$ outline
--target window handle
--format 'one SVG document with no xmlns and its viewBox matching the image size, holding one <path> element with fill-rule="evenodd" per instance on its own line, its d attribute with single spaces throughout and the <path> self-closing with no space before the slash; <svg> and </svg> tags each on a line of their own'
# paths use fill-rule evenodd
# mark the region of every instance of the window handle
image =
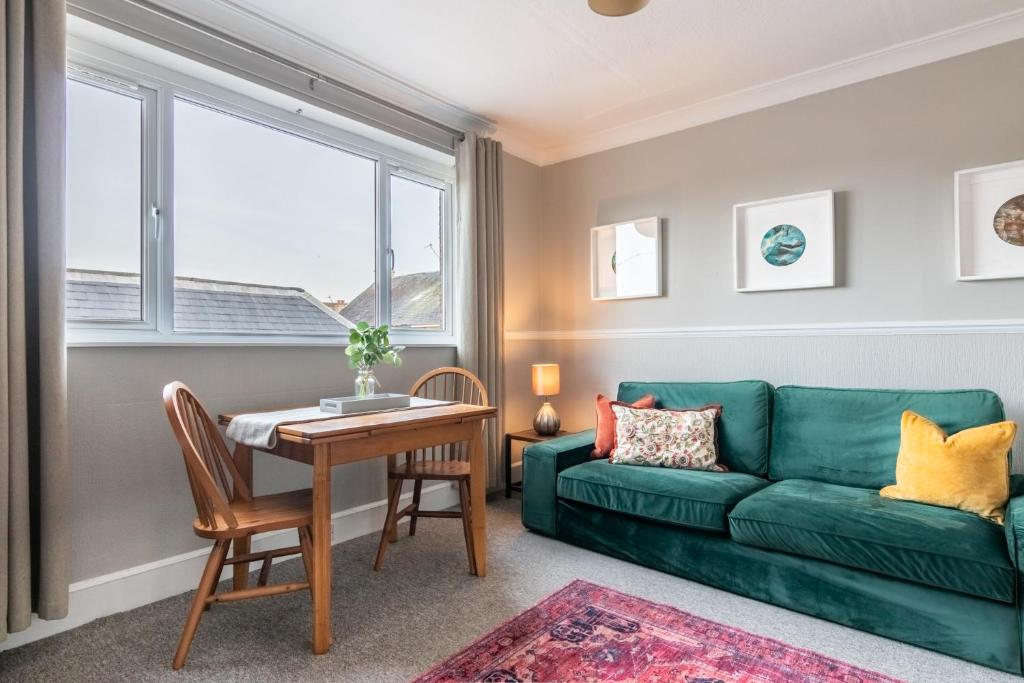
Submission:
<svg viewBox="0 0 1024 683">
<path fill-rule="evenodd" d="M 389 272 L 394 272 L 396 263 L 395 253 L 394 250 L 389 248 L 388 250 L 389 268 Z"/>
<path fill-rule="evenodd" d="M 152 204 L 150 208 L 150 214 L 153 220 L 154 228 L 154 240 L 160 240 L 160 230 L 161 224 L 160 217 L 161 213 L 159 208 L 156 204 Z"/>
</svg>

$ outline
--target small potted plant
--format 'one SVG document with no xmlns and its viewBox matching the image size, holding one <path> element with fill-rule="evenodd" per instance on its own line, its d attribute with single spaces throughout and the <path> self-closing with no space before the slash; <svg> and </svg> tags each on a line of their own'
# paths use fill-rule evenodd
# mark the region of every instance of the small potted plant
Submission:
<svg viewBox="0 0 1024 683">
<path fill-rule="evenodd" d="M 382 362 L 397 367 L 401 365 L 400 352 L 406 347 L 391 345 L 389 338 L 389 329 L 387 325 L 375 327 L 362 320 L 350 332 L 348 345 L 345 352 L 348 357 L 349 367 L 358 372 L 355 381 L 355 394 L 360 398 L 366 398 L 375 394 L 379 384 L 374 374 L 374 367 Z"/>
</svg>

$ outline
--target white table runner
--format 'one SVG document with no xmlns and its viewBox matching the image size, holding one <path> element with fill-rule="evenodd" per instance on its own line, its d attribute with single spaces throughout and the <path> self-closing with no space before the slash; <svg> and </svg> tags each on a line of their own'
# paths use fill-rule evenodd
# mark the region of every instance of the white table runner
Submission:
<svg viewBox="0 0 1024 683">
<path fill-rule="evenodd" d="M 325 412 L 316 406 L 284 410 L 236 415 L 227 426 L 226 434 L 232 440 L 260 450 L 269 450 L 276 446 L 278 426 L 284 425 L 343 418 L 352 416 Z M 452 404 L 457 402 L 428 399 L 413 396 L 410 406 L 379 411 L 370 411 L 356 414 L 363 415 L 406 410 Z"/>
</svg>

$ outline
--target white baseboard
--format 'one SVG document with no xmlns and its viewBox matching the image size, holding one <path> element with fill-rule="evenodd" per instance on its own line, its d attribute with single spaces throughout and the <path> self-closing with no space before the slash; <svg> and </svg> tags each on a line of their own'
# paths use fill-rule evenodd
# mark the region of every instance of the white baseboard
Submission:
<svg viewBox="0 0 1024 683">
<path fill-rule="evenodd" d="M 195 589 L 209 553 L 209 547 L 196 550 L 78 582 L 70 585 L 69 616 L 60 620 L 41 620 L 34 616 L 30 628 L 9 635 L 0 645 L 0 651 L 8 650 L 82 625 L 99 618 L 128 610 Z M 336 544 L 381 530 L 386 512 L 386 500 L 380 500 L 337 512 L 332 515 L 332 543 Z M 422 501 L 425 508 L 443 509 L 458 504 L 458 494 L 448 482 L 423 488 Z M 253 551 L 297 545 L 298 541 L 296 532 L 289 530 L 264 533 L 253 537 Z M 229 566 L 221 576 L 225 579 L 232 574 Z M 258 571 L 260 564 L 255 562 L 251 571 Z M 367 557 L 367 570 L 370 570 L 372 558 Z M 409 491 L 402 498 L 412 497 Z"/>
</svg>

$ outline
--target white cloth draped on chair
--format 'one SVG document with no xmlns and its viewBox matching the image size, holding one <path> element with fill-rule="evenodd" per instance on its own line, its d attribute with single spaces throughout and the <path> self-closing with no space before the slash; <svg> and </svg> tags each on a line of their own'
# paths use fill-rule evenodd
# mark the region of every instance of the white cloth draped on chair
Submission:
<svg viewBox="0 0 1024 683">
<path fill-rule="evenodd" d="M 502 485 L 501 439 L 504 432 L 502 402 L 504 391 L 503 368 L 504 355 L 503 324 L 503 236 L 502 147 L 500 142 L 469 133 L 457 147 L 458 209 L 456 245 L 456 289 L 458 293 L 457 324 L 457 365 L 474 373 L 484 383 L 493 405 L 498 408 L 497 417 L 487 427 L 486 435 L 489 490 Z"/>
</svg>

